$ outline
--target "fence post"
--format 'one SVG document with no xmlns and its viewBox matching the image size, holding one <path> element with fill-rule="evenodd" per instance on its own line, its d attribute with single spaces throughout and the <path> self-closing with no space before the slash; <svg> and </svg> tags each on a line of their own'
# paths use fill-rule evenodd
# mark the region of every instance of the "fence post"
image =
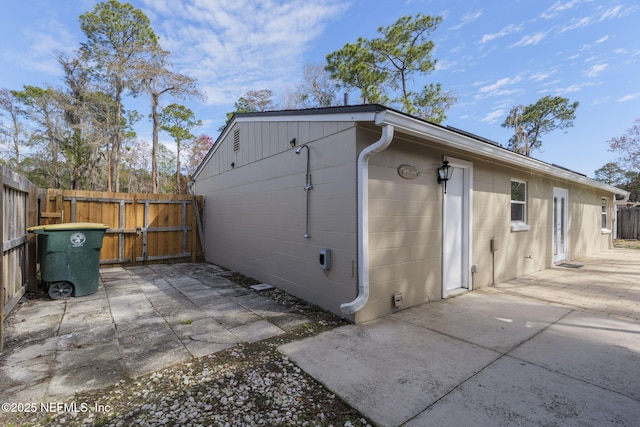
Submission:
<svg viewBox="0 0 640 427">
<path fill-rule="evenodd" d="M 28 286 L 28 291 L 32 293 L 36 292 L 38 288 L 36 269 L 37 257 L 37 235 L 28 232 L 27 239 L 27 245 L 26 250 L 27 254 L 26 269 L 26 275 Z M 38 225 L 39 210 L 38 195 L 38 189 L 36 185 L 30 185 L 28 199 L 28 226 L 30 227 Z"/>
</svg>

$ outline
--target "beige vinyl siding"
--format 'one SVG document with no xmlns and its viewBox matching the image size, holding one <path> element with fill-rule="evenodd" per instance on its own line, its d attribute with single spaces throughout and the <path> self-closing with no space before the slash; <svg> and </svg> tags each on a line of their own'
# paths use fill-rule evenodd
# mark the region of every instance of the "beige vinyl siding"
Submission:
<svg viewBox="0 0 640 427">
<path fill-rule="evenodd" d="M 284 115 L 281 121 L 237 121 L 219 143 L 198 176 L 196 193 L 205 197 L 206 260 L 278 287 L 338 314 L 340 305 L 355 298 L 358 284 L 357 247 L 357 155 L 381 136 L 380 128 L 369 123 L 302 121 L 287 122 Z M 477 271 L 471 276 L 474 290 L 552 266 L 553 187 L 568 189 L 568 261 L 593 254 L 612 246 L 612 235 L 601 230 L 601 198 L 612 200 L 612 194 L 488 158 L 449 148 L 443 144 L 417 138 L 397 131 L 389 148 L 371 158 L 369 165 L 369 302 L 351 319 L 359 323 L 394 312 L 392 297 L 395 292 L 403 293 L 405 308 L 440 299 L 442 295 L 442 186 L 437 183 L 436 172 L 445 155 L 471 163 L 473 167 L 471 264 Z M 529 231 L 511 231 L 511 180 L 527 182 L 526 218 Z M 297 147 L 309 143 L 313 188 L 310 192 L 310 239 L 304 239 L 306 200 L 305 190 L 306 149 L 297 156 L 288 141 L 296 137 Z M 402 164 L 412 165 L 422 172 L 416 180 L 406 180 L 399 176 L 397 169 Z M 320 268 L 318 258 L 321 247 L 332 249 L 332 268 L 326 272 Z M 234 152 L 234 132 L 239 131 L 239 149 Z M 500 248 L 492 254 L 490 242 L 495 238 Z M 613 219 L 613 203 L 607 203 L 608 216 Z"/>
<path fill-rule="evenodd" d="M 269 123 L 239 123 L 241 143 L 238 153 L 233 153 L 233 132 L 229 132 L 207 164 L 196 185 L 197 192 L 205 197 L 206 260 L 278 287 L 339 314 L 339 304 L 355 298 L 357 248 L 356 231 L 357 222 L 355 128 L 354 123 L 297 123 L 273 122 Z M 308 142 L 313 188 L 310 192 L 310 239 L 304 239 L 306 221 L 306 194 L 304 190 L 306 167 L 306 148 L 298 156 L 288 142 L 296 137 L 297 147 Z M 318 261 L 320 248 L 332 249 L 332 267 L 325 275 Z M 235 169 L 229 166 L 232 161 L 236 162 Z"/>
<path fill-rule="evenodd" d="M 554 187 L 566 188 L 569 192 L 569 231 L 569 260 L 593 254 L 609 247 L 610 235 L 602 234 L 600 226 L 600 201 L 602 197 L 612 197 L 589 188 L 501 164 L 494 161 L 466 155 L 458 151 L 449 151 L 435 143 L 429 144 L 418 143 L 415 139 L 396 134 L 391 146 L 383 152 L 371 158 L 369 173 L 369 222 L 370 296 L 368 304 L 356 316 L 357 322 L 363 322 L 397 311 L 392 302 L 393 293 L 403 292 L 404 303 L 402 309 L 440 299 L 442 295 L 442 255 L 441 251 L 442 221 L 442 186 L 437 184 L 436 170 L 445 154 L 473 163 L 472 256 L 469 264 L 476 266 L 477 272 L 472 275 L 473 289 L 478 289 L 498 283 L 552 266 L 552 231 L 553 227 L 552 200 Z M 527 231 L 511 231 L 511 180 L 527 182 L 527 223 L 531 228 Z M 405 180 L 398 175 L 397 168 L 402 164 L 408 164 L 418 168 L 422 173 L 416 180 Z M 490 242 L 495 237 L 500 248 L 493 255 L 490 249 Z"/>
</svg>

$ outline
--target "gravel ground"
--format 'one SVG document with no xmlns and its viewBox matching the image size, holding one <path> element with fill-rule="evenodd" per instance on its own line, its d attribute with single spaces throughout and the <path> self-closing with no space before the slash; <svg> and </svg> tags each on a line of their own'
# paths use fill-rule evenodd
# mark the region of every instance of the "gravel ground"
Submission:
<svg viewBox="0 0 640 427">
<path fill-rule="evenodd" d="M 238 345 L 224 351 L 170 367 L 138 378 L 125 380 L 111 387 L 76 395 L 51 411 L 39 411 L 23 414 L 0 414 L 0 425 L 17 426 L 217 426 L 371 426 L 371 422 L 300 369 L 286 357 L 277 351 L 278 345 L 319 333 L 346 324 L 344 320 L 278 290 L 270 290 L 268 297 L 294 308 L 312 320 L 308 323 L 286 334 L 256 343 Z M 230 273 L 229 278 L 245 286 L 255 283 L 252 279 Z"/>
<path fill-rule="evenodd" d="M 631 239 L 629 240 L 624 240 L 620 239 L 618 240 L 614 240 L 614 247 L 617 248 L 640 249 L 640 240 Z"/>
</svg>

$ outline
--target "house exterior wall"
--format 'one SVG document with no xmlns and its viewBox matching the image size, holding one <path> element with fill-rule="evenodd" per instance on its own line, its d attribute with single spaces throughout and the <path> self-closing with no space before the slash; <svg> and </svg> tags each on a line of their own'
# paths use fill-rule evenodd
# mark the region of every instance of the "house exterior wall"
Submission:
<svg viewBox="0 0 640 427">
<path fill-rule="evenodd" d="M 195 191 L 205 197 L 205 258 L 209 261 L 275 286 L 340 315 L 340 305 L 355 298 L 358 286 L 357 185 L 357 155 L 381 136 L 380 127 L 367 123 L 319 121 L 287 121 L 284 116 L 281 121 L 238 121 L 218 143 L 215 151 L 198 174 Z M 389 148 L 371 157 L 369 164 L 369 269 L 370 297 L 364 308 L 349 318 L 360 323 L 394 312 L 393 293 L 402 292 L 404 301 L 402 309 L 442 298 L 442 224 L 443 188 L 436 181 L 436 171 L 446 156 L 473 164 L 471 237 L 472 288 L 477 289 L 547 268 L 553 264 L 552 243 L 553 218 L 552 205 L 554 187 L 568 190 L 568 261 L 612 247 L 612 235 L 602 230 L 601 200 L 606 199 L 609 230 L 613 228 L 613 194 L 537 172 L 523 170 L 507 163 L 454 149 L 444 144 L 396 132 Z M 510 217 L 511 179 L 527 183 L 527 231 L 512 231 Z M 306 195 L 305 190 L 306 148 L 298 156 L 288 143 L 295 137 L 298 146 L 308 143 L 313 187 L 310 191 L 310 238 L 304 238 L 306 218 Z M 332 267 L 327 272 L 321 269 L 318 259 L 321 247 L 332 249 Z M 397 173 L 401 164 L 413 165 L 422 173 L 416 179 L 406 180 Z M 499 249 L 492 254 L 490 243 L 494 238 Z"/>
<path fill-rule="evenodd" d="M 436 170 L 442 163 L 443 155 L 473 163 L 472 230 L 471 238 L 472 252 L 470 262 L 478 271 L 472 275 L 472 288 L 477 289 L 551 267 L 553 218 L 552 205 L 554 187 L 568 189 L 568 248 L 567 261 L 599 252 L 612 246 L 611 233 L 603 233 L 601 226 L 601 199 L 606 198 L 610 230 L 613 216 L 613 194 L 547 176 L 520 170 L 493 160 L 470 156 L 466 153 L 452 150 L 436 143 L 423 142 L 397 133 L 388 149 L 371 158 L 369 172 L 369 212 L 370 296 L 368 304 L 356 315 L 356 322 L 363 322 L 394 312 L 393 293 L 400 292 L 404 295 L 402 309 L 442 298 L 442 211 L 443 195 L 442 186 L 437 183 Z M 511 231 L 511 179 L 527 182 L 527 222 L 530 227 L 529 231 Z M 418 178 L 409 181 L 400 177 L 397 170 L 402 163 L 412 165 L 422 172 Z M 490 241 L 496 239 L 499 249 L 492 254 Z"/>
<path fill-rule="evenodd" d="M 278 122 L 239 122 L 228 132 L 197 178 L 195 191 L 205 197 L 205 256 L 206 260 L 270 284 L 336 313 L 340 313 L 339 304 L 355 299 L 357 283 L 357 243 L 356 236 L 357 224 L 355 124 L 334 122 Z M 306 222 L 306 194 L 304 190 L 306 167 L 306 148 L 297 156 L 294 149 L 308 143 L 313 187 L 309 192 L 310 204 L 310 238 L 304 238 Z M 332 264 L 330 270 L 322 270 L 319 263 L 320 248 L 331 248 Z M 297 146 L 292 149 L 288 142 L 296 137 Z M 234 152 L 234 136 L 237 144 Z"/>
<path fill-rule="evenodd" d="M 567 261 L 597 253 L 612 246 L 611 233 L 603 233 L 601 226 L 601 198 L 608 200 L 608 218 L 611 225 L 613 194 L 569 182 L 516 169 L 509 166 L 474 160 L 474 216 L 473 255 L 472 264 L 478 265 L 478 272 L 474 276 L 474 287 L 479 288 L 535 272 L 553 266 L 553 188 L 568 189 L 568 244 Z M 527 223 L 531 228 L 526 231 L 512 231 L 510 222 L 511 180 L 524 181 L 527 185 Z M 490 240 L 496 238 L 499 249 L 493 254 L 490 249 Z"/>
<path fill-rule="evenodd" d="M 392 300 L 394 292 L 402 292 L 404 301 L 402 309 L 441 298 L 442 191 L 436 180 L 436 170 L 441 164 L 441 152 L 423 146 L 396 134 L 389 148 L 371 158 L 369 164 L 369 271 L 370 295 L 368 304 L 356 314 L 356 321 L 361 323 L 395 311 Z M 399 175 L 398 168 L 402 163 L 416 167 L 422 174 L 415 179 L 407 180 Z M 372 137 L 361 137 L 365 141 Z"/>
</svg>

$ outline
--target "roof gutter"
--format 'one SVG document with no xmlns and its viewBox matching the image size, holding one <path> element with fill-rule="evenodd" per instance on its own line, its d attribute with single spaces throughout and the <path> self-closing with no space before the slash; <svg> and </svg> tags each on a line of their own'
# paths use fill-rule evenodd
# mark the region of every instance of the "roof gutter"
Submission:
<svg viewBox="0 0 640 427">
<path fill-rule="evenodd" d="M 629 196 L 629 192 L 595 180 L 555 165 L 549 164 L 531 157 L 527 157 L 504 148 L 485 143 L 473 138 L 445 128 L 396 111 L 387 111 L 384 122 L 392 125 L 403 132 L 440 143 L 446 146 L 482 156 L 527 168 L 540 174 L 544 174 L 596 188 L 619 195 L 625 198 Z"/>
<path fill-rule="evenodd" d="M 369 195 L 368 188 L 368 163 L 370 158 L 374 155 L 386 149 L 390 144 L 393 138 L 394 132 L 394 126 L 383 122 L 386 112 L 383 112 L 376 115 L 375 121 L 376 125 L 381 125 L 382 129 L 381 137 L 377 141 L 360 152 L 357 163 L 358 207 L 358 295 L 353 301 L 339 305 L 343 314 L 353 314 L 362 309 L 367 303 L 369 296 L 369 239 L 368 206 Z"/>
</svg>

